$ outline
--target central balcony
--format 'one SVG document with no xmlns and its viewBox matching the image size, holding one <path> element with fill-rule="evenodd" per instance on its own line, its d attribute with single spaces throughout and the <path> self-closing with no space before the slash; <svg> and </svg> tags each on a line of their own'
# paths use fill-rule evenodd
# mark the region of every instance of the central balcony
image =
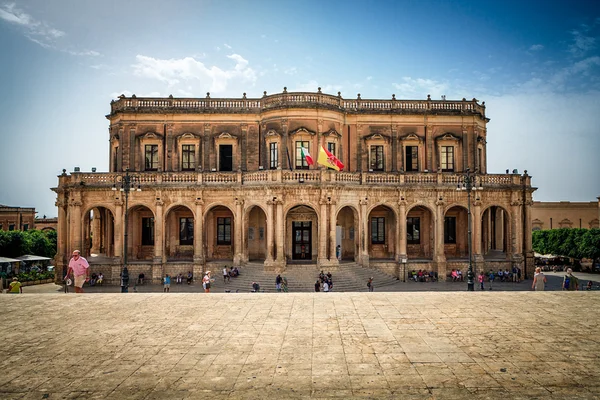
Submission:
<svg viewBox="0 0 600 400">
<path fill-rule="evenodd" d="M 326 185 L 331 184 L 353 186 L 390 186 L 431 187 L 453 189 L 463 182 L 464 173 L 439 173 L 369 172 L 340 172 L 329 170 L 263 170 L 248 172 L 130 172 L 142 186 L 161 187 L 183 187 L 196 186 L 213 187 L 283 185 Z M 59 175 L 60 186 L 101 187 L 112 187 L 116 179 L 124 173 L 96 173 L 74 172 L 69 175 Z M 524 185 L 529 186 L 531 177 L 527 175 L 522 176 L 518 174 L 482 174 L 477 176 L 477 183 L 487 188 L 505 188 Z"/>
</svg>

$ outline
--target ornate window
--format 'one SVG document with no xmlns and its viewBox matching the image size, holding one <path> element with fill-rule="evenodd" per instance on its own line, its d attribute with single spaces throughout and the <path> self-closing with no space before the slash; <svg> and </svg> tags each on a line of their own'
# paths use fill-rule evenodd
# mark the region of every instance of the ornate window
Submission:
<svg viewBox="0 0 600 400">
<path fill-rule="evenodd" d="M 310 152 L 310 147 L 308 141 L 296 141 L 295 144 L 296 148 L 295 149 L 295 169 L 309 169 L 308 163 L 306 159 L 302 153 L 302 149 L 303 147 Z M 315 154 L 311 156 L 316 156 Z"/>
<path fill-rule="evenodd" d="M 217 245 L 231 245 L 231 217 L 217 217 Z"/>
<path fill-rule="evenodd" d="M 222 132 L 215 140 L 215 144 L 217 148 L 218 162 L 218 171 L 233 171 L 234 169 L 235 163 L 234 163 L 238 148 L 238 138 L 232 135 L 227 132 Z"/>
<path fill-rule="evenodd" d="M 181 167 L 182 171 L 191 171 L 195 170 L 196 166 L 195 158 L 196 150 L 195 151 L 196 146 L 191 144 L 184 144 L 181 151 L 182 157 L 182 165 Z"/>
<path fill-rule="evenodd" d="M 418 146 L 406 146 L 405 151 L 406 151 L 405 164 L 405 170 L 408 172 L 415 172 L 419 171 Z"/>
<path fill-rule="evenodd" d="M 14 231 L 15 229 L 15 224 L 9 224 L 9 226 L 8 230 L 10 231 Z"/>
<path fill-rule="evenodd" d="M 193 245 L 194 234 L 193 223 L 193 218 L 185 217 L 187 218 L 180 218 L 179 241 L 180 245 Z"/>
<path fill-rule="evenodd" d="M 375 145 L 370 147 L 370 162 L 369 169 L 375 171 L 385 171 L 384 152 L 384 145 Z"/>
<path fill-rule="evenodd" d="M 371 217 L 371 244 L 385 244 L 385 217 Z"/>
<path fill-rule="evenodd" d="M 158 145 L 145 145 L 145 171 L 157 171 L 158 169 L 159 162 Z"/>
<path fill-rule="evenodd" d="M 423 139 L 414 133 L 410 133 L 400 138 L 403 149 L 401 154 L 404 157 L 403 164 L 404 171 L 409 172 L 418 172 L 421 166 L 420 159 L 421 158 L 420 153 L 423 147 L 422 145 Z"/>
<path fill-rule="evenodd" d="M 455 167 L 454 166 L 454 146 L 441 146 L 441 166 L 442 172 L 454 172 Z"/>
<path fill-rule="evenodd" d="M 29 227 L 29 224 L 25 223 L 24 225 L 23 223 L 23 231 L 28 231 Z"/>
<path fill-rule="evenodd" d="M 269 169 L 277 169 L 277 168 L 279 164 L 279 160 L 278 155 L 279 155 L 278 144 L 277 142 L 272 142 L 270 143 L 269 144 Z"/>
<path fill-rule="evenodd" d="M 447 244 L 456 244 L 456 217 L 445 217 L 444 222 L 444 243 Z"/>
<path fill-rule="evenodd" d="M 420 217 L 407 217 L 407 244 L 420 244 Z"/>
</svg>

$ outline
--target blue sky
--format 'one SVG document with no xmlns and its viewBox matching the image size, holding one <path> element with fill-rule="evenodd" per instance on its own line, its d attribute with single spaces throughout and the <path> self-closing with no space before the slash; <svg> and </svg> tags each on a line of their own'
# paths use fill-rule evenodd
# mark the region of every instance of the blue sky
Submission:
<svg viewBox="0 0 600 400">
<path fill-rule="evenodd" d="M 120 95 L 194 97 L 240 97 L 244 91 L 251 97 L 288 90 L 316 91 L 319 85 L 325 92 L 351 98 L 385 98 L 424 99 L 429 93 L 435 100 L 446 94 L 448 99 L 476 98 L 486 102 L 488 118 L 488 171 L 495 173 L 527 169 L 538 189 L 533 198 L 544 201 L 593 201 L 600 193 L 599 153 L 600 149 L 600 2 L 583 0 L 565 1 L 271 1 L 36 1 L 0 2 L 0 118 L 3 124 L 0 134 L 0 204 L 35 207 L 41 215 L 56 216 L 53 187 L 62 168 L 108 171 L 108 114 L 110 99 Z"/>
</svg>

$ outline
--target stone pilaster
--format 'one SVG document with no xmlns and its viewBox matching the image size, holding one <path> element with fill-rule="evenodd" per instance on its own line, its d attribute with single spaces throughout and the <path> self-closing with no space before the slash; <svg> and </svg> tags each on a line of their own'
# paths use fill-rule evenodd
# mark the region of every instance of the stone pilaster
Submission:
<svg viewBox="0 0 600 400">
<path fill-rule="evenodd" d="M 236 208 L 236 212 L 234 228 L 234 251 L 233 262 L 235 266 L 240 266 L 243 258 L 242 249 L 242 230 L 244 229 L 243 224 L 243 219 L 242 208 L 244 200 L 236 198 L 235 202 Z"/>
<path fill-rule="evenodd" d="M 361 239 L 360 248 L 360 254 L 359 261 L 364 268 L 369 266 L 368 240 L 369 238 L 367 206 L 368 204 L 368 200 L 366 197 L 363 201 L 362 198 L 359 202 L 360 206 L 360 219 L 362 226 L 360 234 Z"/>
<path fill-rule="evenodd" d="M 123 201 L 119 199 L 115 199 L 114 205 L 115 203 L 114 230 L 114 258 L 122 258 L 123 256 Z M 120 259 L 119 262 L 123 262 Z"/>
<path fill-rule="evenodd" d="M 275 200 L 276 208 L 277 218 L 276 225 L 277 223 L 276 240 L 277 251 L 276 260 L 279 265 L 285 265 L 284 245 L 285 239 L 284 227 L 283 202 L 282 200 Z"/>
<path fill-rule="evenodd" d="M 164 215 L 163 210 L 164 202 L 158 196 L 156 197 L 160 199 L 155 201 L 156 211 L 154 223 L 154 232 L 155 236 L 154 241 L 154 263 L 166 263 L 166 254 L 164 253 L 165 239 L 164 234 L 165 228 Z"/>
<path fill-rule="evenodd" d="M 438 200 L 435 202 L 436 206 L 435 228 L 434 243 L 435 243 L 434 250 L 434 261 L 437 266 L 438 275 L 440 280 L 445 280 L 446 276 L 446 260 L 444 250 L 444 208 L 445 202 L 442 200 Z"/>
<path fill-rule="evenodd" d="M 69 253 L 75 250 L 79 250 L 83 253 L 82 247 L 83 247 L 82 233 L 81 210 L 82 203 L 80 199 L 80 194 L 78 193 L 71 201 L 69 205 L 69 215 L 71 226 L 70 248 Z"/>
<path fill-rule="evenodd" d="M 274 260 L 273 255 L 273 234 L 274 226 L 273 222 L 274 218 L 273 213 L 274 215 L 273 207 L 274 209 L 274 202 L 270 200 L 267 203 L 267 225 L 266 229 L 267 247 L 266 263 L 270 263 Z"/>
<path fill-rule="evenodd" d="M 327 265 L 327 230 L 327 219 L 328 221 L 327 212 L 327 207 L 328 203 L 326 199 L 320 199 L 320 210 L 318 228 L 318 256 L 317 261 L 318 265 Z"/>
<path fill-rule="evenodd" d="M 329 223 L 330 228 L 329 235 L 330 242 L 329 245 L 329 257 L 330 263 L 335 264 L 339 264 L 336 253 L 336 236 L 337 238 L 336 229 L 336 225 L 337 221 L 336 214 L 336 202 L 332 200 L 329 203 L 329 208 L 330 212 Z"/>
<path fill-rule="evenodd" d="M 202 265 L 205 262 L 203 241 L 204 240 L 203 235 L 204 230 L 203 229 L 204 220 L 203 215 L 203 207 L 204 203 L 201 197 L 197 195 L 195 202 L 195 209 L 194 232 L 194 264 L 198 264 Z"/>
</svg>

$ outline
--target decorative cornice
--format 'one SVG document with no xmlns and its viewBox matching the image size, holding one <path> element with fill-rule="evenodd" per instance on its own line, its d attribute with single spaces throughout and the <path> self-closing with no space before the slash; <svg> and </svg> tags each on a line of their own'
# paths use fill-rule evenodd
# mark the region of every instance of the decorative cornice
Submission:
<svg viewBox="0 0 600 400">
<path fill-rule="evenodd" d="M 307 134 L 313 136 L 317 133 L 304 128 L 306 127 L 301 127 L 289 133 L 290 137 L 291 136 L 299 134 Z"/>
</svg>

